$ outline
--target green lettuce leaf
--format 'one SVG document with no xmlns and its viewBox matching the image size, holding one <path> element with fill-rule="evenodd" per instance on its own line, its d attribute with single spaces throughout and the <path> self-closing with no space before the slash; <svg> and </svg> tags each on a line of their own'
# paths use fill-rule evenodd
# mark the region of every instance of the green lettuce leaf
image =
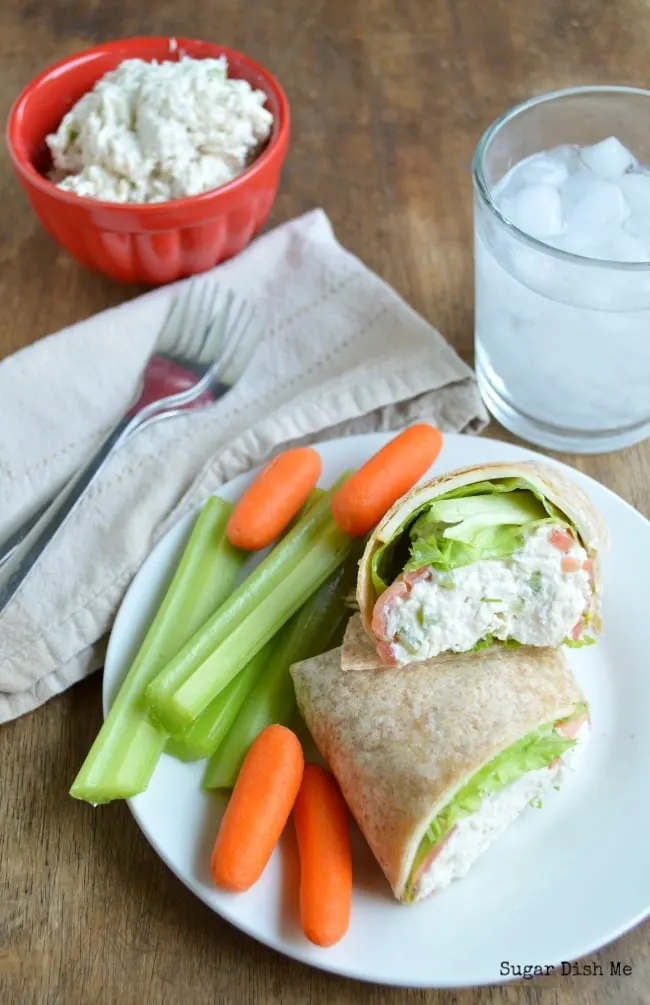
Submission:
<svg viewBox="0 0 650 1005">
<path fill-rule="evenodd" d="M 526 535 L 546 520 L 542 520 L 523 526 L 503 526 L 478 528 L 471 542 L 464 542 L 445 537 L 443 524 L 438 535 L 433 534 L 427 538 L 417 538 L 412 541 L 409 558 L 404 567 L 404 572 L 416 571 L 427 564 L 443 571 L 449 571 L 472 563 L 482 559 L 500 559 L 507 558 L 523 546 Z"/>
<path fill-rule="evenodd" d="M 522 546 L 526 536 L 543 523 L 557 521 L 575 531 L 563 513 L 522 478 L 504 478 L 491 481 L 479 482 L 452 490 L 421 506 L 402 523 L 391 540 L 376 550 L 371 559 L 371 576 L 376 597 L 380 596 L 403 571 L 414 571 L 426 565 L 448 571 L 484 558 L 506 558 Z"/>
<path fill-rule="evenodd" d="M 413 540 L 410 550 L 410 557 L 404 566 L 404 572 L 415 571 L 425 566 L 432 566 L 443 571 L 448 571 L 473 562 L 477 560 L 479 554 L 478 550 L 470 545 L 440 537 L 431 536 L 430 538 L 421 538 Z"/>
<path fill-rule="evenodd" d="M 458 791 L 454 797 L 430 823 L 415 856 L 408 883 L 407 899 L 412 898 L 414 878 L 420 867 L 437 843 L 447 835 L 459 820 L 476 812 L 487 797 L 498 793 L 529 772 L 547 767 L 574 745 L 576 741 L 557 732 L 556 726 L 585 714 L 586 705 L 580 703 L 567 719 L 546 725 L 528 734 L 499 754 L 481 769 Z"/>
<path fill-rule="evenodd" d="M 427 536 L 441 524 L 454 525 L 456 532 L 447 534 L 459 540 L 471 540 L 476 529 L 502 525 L 520 525 L 549 516 L 545 509 L 532 493 L 519 489 L 506 494 L 487 493 L 454 499 L 436 499 L 431 502 L 428 511 L 418 518 L 411 532 L 412 536 Z M 459 527 L 464 529 L 459 537 Z"/>
<path fill-rule="evenodd" d="M 462 486 L 443 495 L 438 499 L 452 499 L 480 495 L 506 493 L 521 490 L 528 492 L 540 502 L 550 517 L 566 521 L 565 515 L 540 492 L 523 478 L 503 478 L 492 481 L 477 482 L 467 486 Z"/>
<path fill-rule="evenodd" d="M 544 523 L 556 522 L 531 492 L 515 489 L 507 497 L 491 494 L 436 502 L 412 524 L 409 533 L 411 540 L 410 557 L 404 567 L 405 571 L 415 571 L 427 564 L 446 571 L 483 559 L 501 559 L 509 557 L 523 546 L 527 535 Z"/>
</svg>

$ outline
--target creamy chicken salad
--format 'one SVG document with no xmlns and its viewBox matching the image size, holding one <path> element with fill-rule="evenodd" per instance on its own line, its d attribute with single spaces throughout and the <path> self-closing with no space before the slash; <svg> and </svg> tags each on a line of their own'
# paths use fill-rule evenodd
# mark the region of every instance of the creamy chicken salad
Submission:
<svg viewBox="0 0 650 1005">
<path fill-rule="evenodd" d="M 551 764 L 524 773 L 508 786 L 487 796 L 475 812 L 459 819 L 449 836 L 432 849 L 418 879 L 417 898 L 425 897 L 446 887 L 453 881 L 464 877 L 476 861 L 494 841 L 530 805 L 539 809 L 547 797 L 564 782 L 567 773 L 575 768 L 588 742 L 590 729 L 588 721 L 580 721 L 574 744 Z"/>
<path fill-rule="evenodd" d="M 274 116 L 265 106 L 266 93 L 252 88 L 248 81 L 229 78 L 226 58 L 200 59 L 185 57 L 178 61 L 148 62 L 138 59 L 127 60 L 101 78 L 67 113 L 56 132 L 46 138 L 53 162 L 53 179 L 60 188 L 86 197 L 121 203 L 153 203 L 197 195 L 214 189 L 243 173 L 270 135 Z"/>
<path fill-rule="evenodd" d="M 410 655 L 427 658 L 447 650 L 466 652 L 489 635 L 499 640 L 510 639 L 532 645 L 560 645 L 580 620 L 592 594 L 587 556 L 578 542 L 572 541 L 566 553 L 561 552 L 552 542 L 553 531 L 544 525 L 532 533 L 521 548 L 506 559 L 486 559 L 446 572 L 429 568 L 405 576 L 394 591 L 392 602 L 387 604 L 384 633 L 395 641 L 392 651 L 399 662 L 407 661 Z"/>
<path fill-rule="evenodd" d="M 412 524 L 406 540 L 387 551 L 383 561 L 390 565 L 392 556 L 408 545 L 408 561 L 387 588 L 381 580 L 381 554 L 375 568 L 379 596 L 373 611 L 372 628 L 378 643 L 378 651 L 389 663 L 432 658 L 445 651 L 463 652 L 496 641 L 541 646 L 588 643 L 586 632 L 594 587 L 593 562 L 575 531 L 555 508 L 519 482 L 507 484 L 475 486 L 471 496 L 436 499 Z"/>
</svg>

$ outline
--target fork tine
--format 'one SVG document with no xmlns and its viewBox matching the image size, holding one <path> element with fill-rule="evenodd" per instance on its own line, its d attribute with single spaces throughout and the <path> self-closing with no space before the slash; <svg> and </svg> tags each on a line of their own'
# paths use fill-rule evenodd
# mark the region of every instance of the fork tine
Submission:
<svg viewBox="0 0 650 1005">
<path fill-rule="evenodd" d="M 180 332 L 179 322 L 184 312 L 183 302 L 187 294 L 187 289 L 185 288 L 171 300 L 164 323 L 158 335 L 155 346 L 156 350 L 164 352 L 171 352 Z"/>
<path fill-rule="evenodd" d="M 206 292 L 204 284 L 200 284 L 194 276 L 188 285 L 188 295 L 184 303 L 185 310 L 180 323 L 180 336 L 174 347 L 173 354 L 175 358 L 193 358 L 192 349 L 197 331 L 197 319 L 200 315 Z"/>
<path fill-rule="evenodd" d="M 220 329 L 218 343 L 214 346 L 215 338 L 212 339 L 213 344 L 212 358 L 215 364 L 219 364 L 219 373 L 221 370 L 224 358 L 230 352 L 238 333 L 243 306 L 242 304 L 236 305 L 234 296 L 231 292 L 229 300 L 227 313 L 223 317 L 219 319 L 220 323 L 217 327 Z M 235 311 L 234 318 L 232 314 L 233 307 Z"/>
<path fill-rule="evenodd" d="M 255 312 L 250 308 L 240 327 L 236 337 L 230 344 L 228 351 L 223 354 L 219 371 L 219 378 L 222 383 L 232 386 L 238 381 L 243 374 L 259 342 L 260 327 L 255 321 Z"/>
<path fill-rule="evenodd" d="M 214 308 L 217 292 L 214 284 L 205 284 L 205 295 L 202 300 L 199 313 L 197 312 L 195 335 L 192 346 L 192 358 L 196 360 L 200 359 L 202 349 L 205 342 L 211 318 Z"/>
<path fill-rule="evenodd" d="M 225 353 L 229 351 L 240 328 L 242 315 L 245 310 L 245 304 L 241 301 L 235 306 L 234 295 L 230 303 L 235 307 L 234 316 L 229 316 L 227 325 L 225 326 L 220 354 L 222 360 Z"/>
<path fill-rule="evenodd" d="M 193 347 L 193 358 L 196 362 L 201 363 L 206 359 L 205 354 L 205 348 L 210 337 L 213 325 L 212 320 L 219 294 L 219 287 L 217 283 L 213 283 L 210 287 L 208 295 L 205 300 L 203 305 L 203 309 L 200 317 L 197 321 L 197 334 L 200 336 Z M 209 355 L 206 360 L 209 362 L 211 358 Z"/>
<path fill-rule="evenodd" d="M 178 336 L 172 351 L 172 356 L 177 359 L 186 357 L 188 347 L 191 343 L 193 335 L 196 314 L 201 302 L 204 292 L 196 277 L 192 277 L 187 286 L 187 293 L 183 303 L 183 312 L 178 322 Z"/>
<path fill-rule="evenodd" d="M 182 289 L 175 299 L 173 312 L 170 318 L 170 326 L 159 343 L 160 350 L 172 356 L 175 353 L 182 340 L 186 315 L 192 296 L 191 282 Z"/>
<path fill-rule="evenodd" d="M 234 295 L 230 289 L 226 294 L 224 306 L 215 315 L 208 327 L 201 354 L 200 361 L 208 364 L 220 358 L 227 343 L 228 333 L 231 327 L 230 314 L 234 300 Z"/>
<path fill-rule="evenodd" d="M 204 351 L 204 347 L 210 332 L 210 319 L 213 313 L 218 294 L 218 284 L 203 282 L 200 288 L 200 296 L 195 301 L 193 312 L 187 323 L 187 334 L 182 346 L 182 355 L 185 360 L 197 363 L 201 361 Z"/>
</svg>

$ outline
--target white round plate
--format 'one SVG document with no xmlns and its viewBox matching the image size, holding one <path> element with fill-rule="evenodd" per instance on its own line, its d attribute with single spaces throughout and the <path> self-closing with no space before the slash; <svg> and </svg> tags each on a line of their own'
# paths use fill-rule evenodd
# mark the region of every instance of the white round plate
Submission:
<svg viewBox="0 0 650 1005">
<path fill-rule="evenodd" d="M 312 946 L 300 931 L 297 906 L 298 876 L 293 834 L 289 827 L 260 881 L 245 894 L 228 894 L 213 887 L 208 862 L 225 801 L 200 789 L 203 763 L 185 765 L 164 754 L 147 791 L 130 800 L 131 811 L 150 844 L 181 881 L 212 909 L 246 933 L 286 955 L 331 972 L 378 983 L 412 987 L 442 987 L 502 983 L 513 975 L 503 965 L 555 965 L 594 952 L 650 914 L 650 665 L 650 615 L 650 523 L 613 493 L 575 470 L 567 470 L 601 510 L 612 532 L 613 546 L 605 561 L 604 631 L 597 645 L 567 654 L 592 708 L 592 739 L 579 769 L 541 810 L 531 808 L 492 846 L 467 876 L 433 898 L 412 906 L 398 905 L 362 837 L 355 833 L 354 890 L 350 929 L 342 941 L 328 950 Z M 115 622 L 105 663 L 104 706 L 110 704 L 166 587 L 194 520 L 191 516 L 174 527 L 156 547 L 132 583 Z M 488 439 L 449 434 L 433 470 L 436 475 L 469 464 L 540 457 L 529 450 Z M 318 445 L 323 459 L 322 485 L 327 486 L 345 470 L 359 466 L 390 438 L 385 433 L 344 438 Z M 250 480 L 250 475 L 234 479 L 219 494 L 234 501 Z"/>
</svg>

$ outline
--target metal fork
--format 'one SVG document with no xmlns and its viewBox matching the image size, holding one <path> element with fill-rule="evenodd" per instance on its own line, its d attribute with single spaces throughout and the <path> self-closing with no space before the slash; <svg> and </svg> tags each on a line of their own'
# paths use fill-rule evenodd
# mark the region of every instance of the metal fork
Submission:
<svg viewBox="0 0 650 1005">
<path fill-rule="evenodd" d="M 174 393 L 176 399 L 180 398 L 180 389 L 191 392 L 207 371 L 213 342 L 217 347 L 224 330 L 215 330 L 209 340 L 204 337 L 208 331 L 207 324 L 218 295 L 216 284 L 211 292 L 205 284 L 200 286 L 192 279 L 180 295 L 174 299 L 157 339 L 154 351 L 147 362 L 140 383 L 136 399 L 97 451 L 106 451 L 124 442 L 129 435 L 155 419 L 159 409 L 167 409 L 169 396 Z M 6 561 L 54 502 L 77 476 L 73 475 L 66 484 L 49 498 L 0 544 L 0 566 Z M 226 303 L 222 313 L 225 323 L 232 303 L 232 294 L 226 294 Z M 187 405 L 180 403 L 178 407 L 195 407 L 196 402 L 192 401 Z"/>
<path fill-rule="evenodd" d="M 161 418 L 165 418 L 204 403 L 194 397 L 200 380 L 213 363 L 213 349 L 218 349 L 233 301 L 232 293 L 225 294 L 225 304 L 209 333 L 206 324 L 209 310 L 213 309 L 219 294 L 216 285 L 211 297 L 205 284 L 199 287 L 193 279 L 171 306 L 152 355 L 147 362 L 136 400 L 97 451 L 105 451 L 122 444 L 132 433 Z M 251 319 L 243 316 L 241 306 L 232 328 L 231 335 L 237 335 L 241 329 L 242 340 L 234 346 L 236 352 L 229 373 L 221 373 L 220 382 L 225 387 L 238 379 L 239 371 L 247 364 L 253 344 L 246 322 Z M 53 503 L 74 479 L 74 474 L 69 482 L 23 522 L 0 546 L 0 566 L 6 561 Z M 177 391 L 180 385 L 192 394 L 188 402 L 185 392 Z M 202 346 L 199 338 L 207 335 Z"/>
<path fill-rule="evenodd" d="M 0 587 L 0 613 L 13 596 L 49 542 L 67 520 L 81 497 L 106 463 L 108 457 L 136 433 L 154 422 L 215 402 L 233 386 L 245 370 L 259 339 L 259 327 L 254 323 L 254 312 L 242 301 L 236 303 L 233 293 L 229 291 L 213 317 L 219 292 L 193 280 L 173 303 L 144 372 L 137 400 L 104 441 L 90 460 L 45 510 L 31 517 L 2 547 L 0 562 L 13 554 L 13 559 L 2 569 Z"/>
</svg>

